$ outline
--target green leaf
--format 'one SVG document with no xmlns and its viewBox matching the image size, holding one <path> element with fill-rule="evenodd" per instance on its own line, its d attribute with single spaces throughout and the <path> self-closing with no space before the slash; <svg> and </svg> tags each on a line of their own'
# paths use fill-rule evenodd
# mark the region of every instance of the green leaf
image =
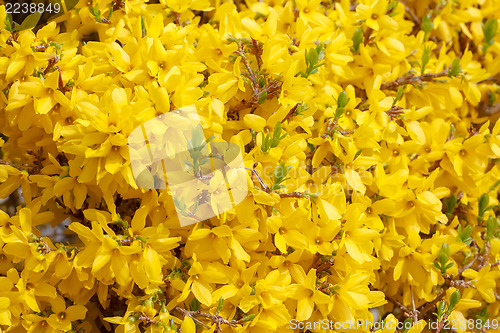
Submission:
<svg viewBox="0 0 500 333">
<path fill-rule="evenodd" d="M 279 137 L 281 133 L 281 122 L 277 122 L 277 123 L 274 129 L 273 133 L 273 137 Z"/>
<path fill-rule="evenodd" d="M 359 49 L 360 45 L 363 40 L 363 31 L 361 27 L 360 27 L 356 29 L 352 38 L 353 44 L 353 48 L 355 52 L 355 53 L 359 53 Z"/>
<path fill-rule="evenodd" d="M 461 225 L 459 225 L 458 230 L 458 235 L 456 239 L 458 241 L 460 241 L 468 245 L 472 242 L 472 238 L 470 237 L 473 229 L 470 225 L 466 227 L 463 231 Z"/>
<path fill-rule="evenodd" d="M 444 201 L 446 205 L 447 211 L 446 215 L 449 217 L 453 212 L 456 206 L 457 200 L 456 196 L 453 193 L 453 195 L 446 199 L 444 199 Z"/>
<path fill-rule="evenodd" d="M 20 26 L 20 30 L 32 29 L 33 28 L 37 25 L 43 13 L 38 11 L 34 13 L 27 16 L 23 21 Z"/>
<path fill-rule="evenodd" d="M 310 49 L 308 55 L 309 60 L 309 64 L 310 64 L 314 65 L 318 63 L 319 57 L 318 53 L 317 53 L 316 49 L 312 48 L 314 49 Z"/>
<path fill-rule="evenodd" d="M 263 91 L 260 95 L 258 100 L 258 104 L 263 104 L 267 99 L 267 91 Z"/>
<path fill-rule="evenodd" d="M 145 37 L 147 34 L 146 27 L 145 23 L 144 16 L 141 16 L 141 23 L 142 33 L 142 37 Z"/>
<path fill-rule="evenodd" d="M 201 303 L 195 298 L 193 298 L 190 304 L 190 309 L 191 311 L 195 311 L 200 310 L 201 306 Z"/>
<path fill-rule="evenodd" d="M 478 220 L 483 218 L 484 214 L 485 213 L 489 203 L 489 197 L 488 193 L 483 193 L 479 199 L 478 204 Z"/>
<path fill-rule="evenodd" d="M 413 322 L 412 318 L 408 318 L 403 322 L 403 326 L 402 326 L 404 329 L 403 333 L 406 333 L 412 326 L 412 322 Z"/>
<path fill-rule="evenodd" d="M 110 20 L 112 16 L 113 12 L 113 1 L 110 5 L 110 9 L 109 10 L 107 19 Z"/>
<path fill-rule="evenodd" d="M 337 107 L 340 108 L 345 108 L 347 105 L 350 99 L 345 91 L 342 91 L 339 95 L 337 101 Z"/>
<path fill-rule="evenodd" d="M 316 49 L 317 55 L 318 53 L 318 58 L 316 62 L 317 63 L 318 63 L 324 59 L 325 53 L 323 50 L 323 46 L 322 45 L 318 45 Z M 316 65 L 316 67 L 322 66 L 320 65 Z"/>
<path fill-rule="evenodd" d="M 11 12 L 6 14 L 5 23 L 5 27 L 7 31 L 12 32 L 14 31 L 13 26 L 13 21 Z"/>
<path fill-rule="evenodd" d="M 497 32 L 498 24 L 498 22 L 496 18 L 490 18 L 482 27 L 483 32 L 485 41 L 483 45 L 484 51 L 485 52 L 486 52 L 489 46 L 493 45 L 494 41 L 495 40 L 493 40 Z"/>
<path fill-rule="evenodd" d="M 399 100 L 401 100 L 402 96 L 403 96 L 406 85 L 403 85 L 399 86 L 397 91 L 396 96 L 393 102 L 392 106 L 396 105 Z"/>
<path fill-rule="evenodd" d="M 389 2 L 387 6 L 386 13 L 389 17 L 392 17 L 396 15 L 398 13 L 394 10 L 396 9 L 399 2 L 400 1 L 395 0 L 390 2 Z"/>
<path fill-rule="evenodd" d="M 428 63 L 430 59 L 430 54 L 431 50 L 430 46 L 428 47 L 424 47 L 424 51 L 421 60 L 422 64 L 421 65 L 421 75 L 423 75 L 424 74 L 425 68 Z"/>
<path fill-rule="evenodd" d="M 497 219 L 490 215 L 486 223 L 487 235 L 489 238 L 493 237 L 495 233 L 498 226 Z"/>
<path fill-rule="evenodd" d="M 425 40 L 428 34 L 428 33 L 434 29 L 434 25 L 430 18 L 430 14 L 426 14 L 422 20 L 421 28 L 425 33 Z"/>
<path fill-rule="evenodd" d="M 461 298 L 461 295 L 459 290 L 457 289 L 455 292 L 454 291 L 450 297 L 450 300 L 448 310 L 451 314 L 451 312 L 456 305 L 457 305 Z"/>
<path fill-rule="evenodd" d="M 448 244 L 444 243 L 442 245 L 437 257 L 437 262 L 434 262 L 434 266 L 441 271 L 442 276 L 443 275 L 445 274 L 447 269 L 453 266 L 453 262 L 452 262 L 447 265 L 448 262 L 450 257 L 450 248 Z"/>
<path fill-rule="evenodd" d="M 216 313 L 219 313 L 223 308 L 223 304 L 224 300 L 221 296 L 219 299 L 219 301 L 216 309 Z"/>
<path fill-rule="evenodd" d="M 263 88 L 266 84 L 266 80 L 264 76 L 261 76 L 259 79 L 259 88 Z"/>
<path fill-rule="evenodd" d="M 247 316 L 242 319 L 243 322 L 249 322 L 253 320 L 256 316 L 256 314 L 252 314 L 248 316 Z"/>
<path fill-rule="evenodd" d="M 450 67 L 449 75 L 450 77 L 455 76 L 457 76 L 462 70 L 462 68 L 460 66 L 460 60 L 459 58 L 455 58 L 452 63 Z"/>
<path fill-rule="evenodd" d="M 490 187 L 489 191 L 491 191 L 495 190 L 495 189 L 499 184 L 500 186 L 500 179 L 498 180 Z"/>
<path fill-rule="evenodd" d="M 437 314 L 439 319 L 441 319 L 445 311 L 446 306 L 446 302 L 444 301 L 440 301 L 437 306 Z"/>
</svg>

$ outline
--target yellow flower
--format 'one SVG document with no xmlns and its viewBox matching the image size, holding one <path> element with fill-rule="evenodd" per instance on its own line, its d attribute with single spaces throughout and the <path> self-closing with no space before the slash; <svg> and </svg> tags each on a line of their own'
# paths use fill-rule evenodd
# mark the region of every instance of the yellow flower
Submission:
<svg viewBox="0 0 500 333">
<path fill-rule="evenodd" d="M 292 297 L 298 301 L 297 308 L 297 321 L 307 320 L 312 314 L 315 304 L 327 304 L 331 302 L 330 297 L 321 291 L 316 289 L 316 270 L 312 269 L 308 271 L 307 276 L 302 267 L 298 266 L 297 269 L 291 272 L 292 275 L 297 284 L 291 286 Z"/>
<path fill-rule="evenodd" d="M 51 310 L 55 313 L 50 315 L 47 321 L 50 326 L 55 329 L 65 331 L 71 330 L 72 326 L 72 322 L 80 319 L 84 319 L 86 314 L 87 310 L 83 305 L 72 305 L 66 308 L 65 301 L 60 297 L 51 300 Z"/>
<path fill-rule="evenodd" d="M 388 2 L 385 0 L 368 0 L 366 4 L 362 3 L 356 7 L 356 11 L 359 15 L 359 17 L 366 20 L 365 22 L 367 26 L 376 31 L 378 31 L 382 28 L 383 29 L 397 30 L 398 24 L 396 21 L 386 14 Z"/>
</svg>

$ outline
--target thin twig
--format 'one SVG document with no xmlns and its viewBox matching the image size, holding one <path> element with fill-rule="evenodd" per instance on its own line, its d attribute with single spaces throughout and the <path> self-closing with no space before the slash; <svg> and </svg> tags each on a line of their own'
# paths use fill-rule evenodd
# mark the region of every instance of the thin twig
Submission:
<svg viewBox="0 0 500 333">
<path fill-rule="evenodd" d="M 382 90 L 397 90 L 398 86 L 409 84 L 422 84 L 422 82 L 430 82 L 436 79 L 436 78 L 445 77 L 449 75 L 449 69 L 436 73 L 426 73 L 419 76 L 414 76 L 414 74 L 410 74 L 396 79 L 396 80 L 382 84 L 380 88 Z"/>
<path fill-rule="evenodd" d="M 216 332 L 222 332 L 221 325 L 228 325 L 234 327 L 239 325 L 244 326 L 246 322 L 244 319 L 236 320 L 229 320 L 224 318 L 217 314 L 213 314 L 202 312 L 200 310 L 194 311 L 190 311 L 179 307 L 175 307 L 175 309 L 182 313 L 184 316 L 188 316 L 202 325 L 206 328 L 210 330 L 210 327 L 198 320 L 197 317 L 201 317 L 203 318 L 210 319 L 212 323 L 216 325 Z"/>
<path fill-rule="evenodd" d="M 404 114 L 403 108 L 398 106 L 392 106 L 390 109 L 385 111 L 388 116 L 389 116 L 390 120 L 392 120 L 396 119 L 399 115 Z"/>
<path fill-rule="evenodd" d="M 417 311 L 419 311 L 419 313 L 418 318 L 423 319 L 426 314 L 445 296 L 447 288 L 443 287 L 437 295 L 432 301 L 425 304 L 418 308 Z"/>
<path fill-rule="evenodd" d="M 284 121 L 290 119 L 295 113 L 298 107 L 301 103 L 297 103 L 296 105 L 292 107 L 288 113 L 282 121 Z"/>
<path fill-rule="evenodd" d="M 259 72 L 261 69 L 262 61 L 261 57 L 262 53 L 262 49 L 259 45 L 257 41 L 253 38 L 252 37 L 252 42 L 253 50 L 257 63 L 258 68 Z"/>
<path fill-rule="evenodd" d="M 26 168 L 30 167 L 34 167 L 36 165 L 28 164 L 23 164 L 25 163 L 19 164 L 15 164 L 2 159 L 0 159 L 0 164 L 7 165 L 15 168 L 21 171 L 26 170 Z"/>
<path fill-rule="evenodd" d="M 307 198 L 308 196 L 308 194 L 307 193 L 299 192 L 293 192 L 289 193 L 284 193 L 279 195 L 281 199 L 282 198 Z"/>
<path fill-rule="evenodd" d="M 495 114 L 500 113 L 500 103 L 497 103 L 493 105 L 488 105 L 487 103 L 483 102 L 481 102 L 478 107 L 478 112 L 480 116 L 490 116 Z"/>
<path fill-rule="evenodd" d="M 398 306 L 402 311 L 406 313 L 410 313 L 411 312 L 410 309 L 409 309 L 396 299 L 386 295 L 385 298 L 390 302 Z"/>
<path fill-rule="evenodd" d="M 404 5 L 405 9 L 405 13 L 408 14 L 408 15 L 414 24 L 415 24 L 414 29 L 418 29 L 421 25 L 421 22 L 419 18 L 416 14 L 404 1 L 399 1 Z"/>
<path fill-rule="evenodd" d="M 411 313 L 408 314 L 412 317 L 413 323 L 417 323 L 418 321 L 418 316 L 419 312 L 420 311 L 416 310 L 412 287 L 410 286 L 411 295 L 412 303 L 412 309 Z"/>
<path fill-rule="evenodd" d="M 250 168 L 244 168 L 251 171 L 257 178 L 261 186 L 262 190 L 268 193 L 270 192 L 269 188 L 265 183 L 258 173 L 256 169 Z"/>
<path fill-rule="evenodd" d="M 493 83 L 499 85 L 500 85 L 500 78 L 498 77 L 490 77 L 481 82 L 482 83 Z"/>
</svg>

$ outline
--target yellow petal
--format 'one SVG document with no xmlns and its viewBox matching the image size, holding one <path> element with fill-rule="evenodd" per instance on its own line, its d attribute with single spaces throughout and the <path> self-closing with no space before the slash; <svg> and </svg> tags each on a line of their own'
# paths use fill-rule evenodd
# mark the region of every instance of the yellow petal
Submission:
<svg viewBox="0 0 500 333">
<path fill-rule="evenodd" d="M 318 203 L 318 208 L 319 206 L 320 210 L 322 216 L 326 216 L 329 220 L 336 220 L 341 218 L 341 216 L 338 211 L 337 208 L 322 198 Z"/>
<path fill-rule="evenodd" d="M 426 138 L 425 134 L 420 125 L 417 121 L 412 121 L 405 124 L 407 125 L 407 129 L 412 140 L 421 145 L 425 144 Z"/>
<path fill-rule="evenodd" d="M 199 280 L 194 280 L 192 284 L 191 289 L 194 295 L 198 301 L 207 306 L 210 306 L 212 302 L 212 298 L 211 291 L 209 287 L 206 283 L 198 281 Z"/>
<path fill-rule="evenodd" d="M 181 331 L 184 333 L 196 333 L 196 326 L 192 318 L 186 316 L 185 315 L 184 320 L 181 326 Z"/>
<path fill-rule="evenodd" d="M 266 120 L 262 117 L 258 115 L 254 114 L 248 114 L 244 116 L 244 122 L 246 126 L 250 128 L 256 132 L 262 132 L 264 128 L 266 125 Z"/>
<path fill-rule="evenodd" d="M 363 194 L 366 192 L 366 188 L 357 172 L 350 168 L 347 168 L 345 172 L 345 176 L 348 183 L 353 189 Z"/>
<path fill-rule="evenodd" d="M 123 164 L 123 160 L 120 154 L 116 152 L 113 152 L 106 157 L 105 162 L 105 168 L 109 173 L 114 174 L 119 171 L 119 170 Z"/>
</svg>

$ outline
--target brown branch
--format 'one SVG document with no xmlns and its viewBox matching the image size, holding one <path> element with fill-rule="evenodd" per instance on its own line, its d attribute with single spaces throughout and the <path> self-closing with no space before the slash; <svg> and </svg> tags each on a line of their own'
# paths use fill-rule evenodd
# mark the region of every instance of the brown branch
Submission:
<svg viewBox="0 0 500 333">
<path fill-rule="evenodd" d="M 0 165 L 7 165 L 15 168 L 18 170 L 23 171 L 27 169 L 24 167 L 34 167 L 34 165 L 26 164 L 15 164 L 2 159 L 0 159 Z"/>
<path fill-rule="evenodd" d="M 177 12 L 172 11 L 172 14 L 176 23 L 181 27 L 185 27 L 184 26 L 180 20 L 180 18 L 181 14 Z"/>
<path fill-rule="evenodd" d="M 404 6 L 405 8 L 405 14 L 408 14 L 409 17 L 414 24 L 414 28 L 413 26 L 414 31 L 418 31 L 421 25 L 421 23 L 420 19 L 412 9 L 408 6 L 406 2 L 400 1 Z"/>
<path fill-rule="evenodd" d="M 421 306 L 417 309 L 419 312 L 418 318 L 423 319 L 428 312 L 444 297 L 446 293 L 447 286 L 446 283 L 437 295 L 432 301 L 425 304 Z"/>
<path fill-rule="evenodd" d="M 500 265 L 500 260 L 497 260 L 497 261 L 491 264 L 491 268 L 495 267 Z"/>
<path fill-rule="evenodd" d="M 206 328 L 210 330 L 210 327 L 200 321 L 197 317 L 205 318 L 211 320 L 212 324 L 216 325 L 216 332 L 222 332 L 221 325 L 228 325 L 234 327 L 239 325 L 244 326 L 246 322 L 245 319 L 235 320 L 229 320 L 224 318 L 217 314 L 212 314 L 203 312 L 200 310 L 194 311 L 190 311 L 179 307 L 175 307 L 175 309 L 182 313 L 184 316 L 188 316 L 202 325 Z"/>
<path fill-rule="evenodd" d="M 465 266 L 458 270 L 458 277 L 461 277 L 463 272 L 471 267 L 475 263 L 478 258 L 479 257 L 475 257 L 474 259 Z"/>
<path fill-rule="evenodd" d="M 457 280 L 451 280 L 450 282 L 450 286 L 456 288 L 461 287 L 465 288 L 474 287 L 471 281 Z"/>
<path fill-rule="evenodd" d="M 413 309 L 409 314 L 408 312 L 408 317 L 412 317 L 413 324 L 418 322 L 418 316 L 419 312 L 420 311 L 416 310 L 414 298 L 412 288 L 410 287 L 411 292 L 412 308 Z"/>
<path fill-rule="evenodd" d="M 486 79 L 481 82 L 482 83 L 493 83 L 499 85 L 500 85 L 500 77 L 490 77 Z"/>
<path fill-rule="evenodd" d="M 289 119 L 294 116 L 295 113 L 298 107 L 301 103 L 297 103 L 296 105 L 292 107 L 288 113 L 282 121 L 284 121 Z"/>
<path fill-rule="evenodd" d="M 500 103 L 497 103 L 493 105 L 487 105 L 489 104 L 485 102 L 481 102 L 478 106 L 478 112 L 479 116 L 490 116 L 495 114 L 500 113 Z"/>
<path fill-rule="evenodd" d="M 113 11 L 116 11 L 120 9 L 124 6 L 124 1 L 122 0 L 114 0 L 113 3 Z"/>
<path fill-rule="evenodd" d="M 59 61 L 59 57 L 55 56 L 54 57 L 48 60 L 48 64 L 46 68 L 43 73 L 43 75 L 45 75 L 51 71 L 54 67 L 54 65 L 58 63 Z M 55 67 L 55 69 L 58 69 L 58 67 Z"/>
<path fill-rule="evenodd" d="M 326 132 L 321 135 L 321 138 L 325 138 L 332 135 L 335 130 L 345 136 L 349 135 L 355 132 L 353 131 L 355 130 L 347 130 L 337 129 L 338 123 L 337 124 L 337 119 L 333 119 L 331 120 L 330 120 L 325 131 Z"/>
<path fill-rule="evenodd" d="M 390 302 L 397 306 L 405 313 L 409 313 L 412 311 L 409 309 L 396 299 L 389 296 L 385 295 L 385 299 Z"/>
<path fill-rule="evenodd" d="M 256 76 L 256 73 L 251 68 L 245 52 L 245 46 L 240 42 L 242 41 L 237 41 L 238 48 L 235 53 L 242 57 L 242 62 L 248 73 L 244 75 L 248 77 L 250 81 L 249 83 L 252 90 L 252 97 L 250 101 L 245 101 L 237 107 L 232 109 L 231 111 L 238 111 L 249 107 L 253 107 L 251 113 L 256 109 L 258 103 L 261 96 L 264 92 L 267 94 L 266 99 L 274 97 L 278 95 L 281 91 L 282 86 L 282 82 L 275 79 L 270 80 L 265 87 L 259 89 L 259 81 Z M 261 62 L 260 56 L 261 54 L 261 50 L 258 44 L 258 42 L 252 39 L 252 50 L 254 53 L 257 60 L 257 64 L 260 72 Z"/>
<path fill-rule="evenodd" d="M 312 269 L 316 269 L 316 274 L 319 278 L 321 274 L 322 273 L 327 270 L 334 265 L 335 260 L 333 257 L 329 256 L 323 256 L 318 253 L 316 253 L 314 257 L 314 261 L 312 265 L 311 266 Z"/>
<path fill-rule="evenodd" d="M 256 94 L 258 88 L 257 81 L 255 77 L 255 74 L 251 68 L 248 61 L 244 50 L 244 46 L 240 43 L 238 43 L 238 49 L 236 53 L 241 56 L 242 60 L 243 63 L 246 69 L 247 69 L 248 75 L 251 81 L 251 87 L 253 91 L 253 93 L 252 98 L 256 101 L 257 101 L 259 96 L 257 95 Z"/>
<path fill-rule="evenodd" d="M 414 76 L 414 74 L 405 75 L 393 81 L 382 84 L 380 88 L 382 90 L 397 90 L 398 86 L 409 84 L 413 85 L 416 84 L 421 84 L 424 82 L 431 82 L 437 78 L 449 76 L 449 69 L 445 70 L 437 73 L 426 73 L 419 76 Z"/>
<path fill-rule="evenodd" d="M 257 178 L 261 186 L 262 190 L 268 193 L 270 192 L 270 190 L 268 186 L 265 183 L 258 173 L 256 169 L 252 168 L 244 168 L 251 171 L 252 171 L 253 175 L 255 175 Z"/>
<path fill-rule="evenodd" d="M 392 106 L 390 109 L 385 111 L 388 116 L 389 116 L 390 120 L 394 120 L 394 119 L 398 118 L 399 115 L 404 114 L 403 108 L 398 106 Z"/>
<path fill-rule="evenodd" d="M 46 43 L 42 43 L 44 44 L 32 46 L 32 48 L 33 48 L 35 52 L 43 52 L 47 49 L 49 45 Z"/>
<path fill-rule="evenodd" d="M 257 41 L 253 38 L 252 37 L 252 42 L 253 50 L 257 63 L 258 68 L 259 72 L 261 70 L 262 62 L 261 56 L 262 54 L 262 49 L 259 45 Z"/>
<path fill-rule="evenodd" d="M 478 259 L 480 263 L 479 268 L 478 266 L 478 271 L 488 264 L 489 255 L 490 247 L 490 243 L 488 240 L 485 244 L 485 246 L 484 253 L 479 256 Z"/>
<path fill-rule="evenodd" d="M 281 199 L 282 198 L 307 198 L 309 197 L 307 193 L 299 192 L 292 192 L 290 193 L 284 193 L 279 195 Z"/>
</svg>

